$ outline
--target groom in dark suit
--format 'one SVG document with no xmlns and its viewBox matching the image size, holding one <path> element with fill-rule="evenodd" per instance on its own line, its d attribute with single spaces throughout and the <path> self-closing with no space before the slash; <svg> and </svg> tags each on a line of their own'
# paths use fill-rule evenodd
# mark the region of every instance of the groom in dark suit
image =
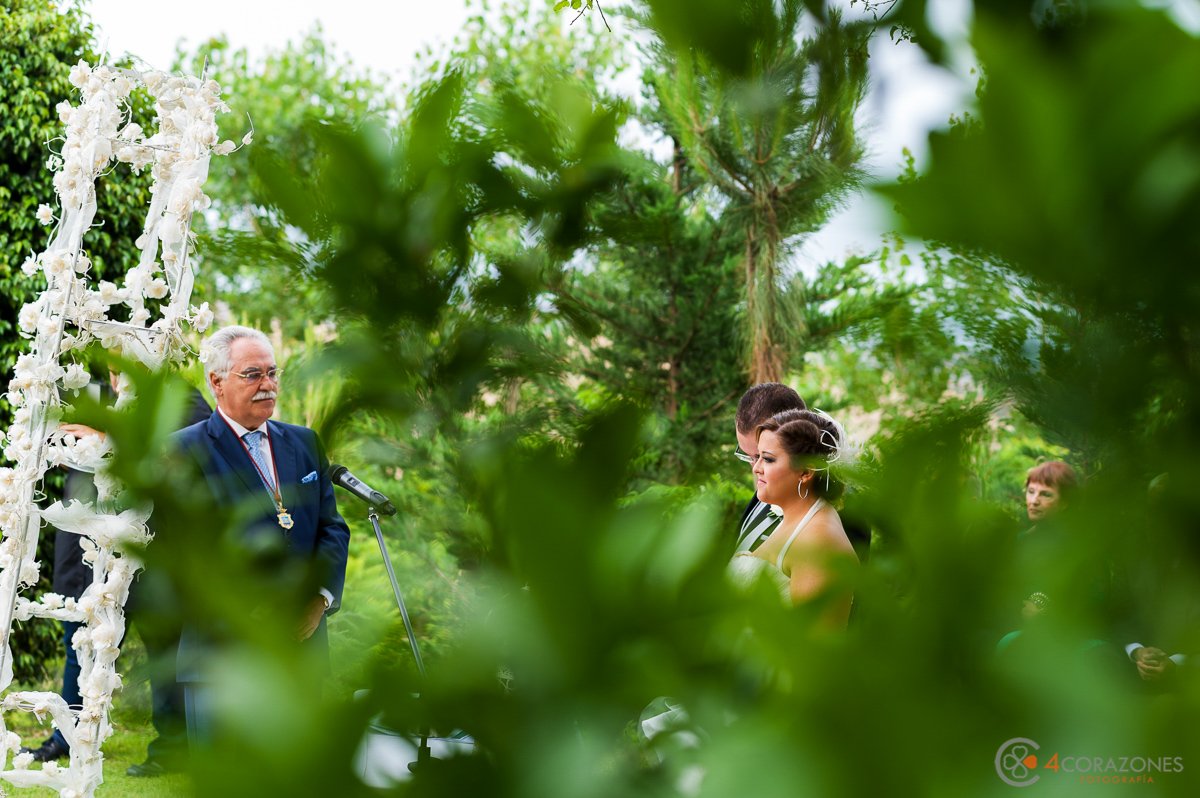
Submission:
<svg viewBox="0 0 1200 798">
<path fill-rule="evenodd" d="M 806 410 L 806 404 L 794 389 L 779 383 L 762 383 L 748 389 L 739 402 L 735 418 L 735 434 L 738 444 L 734 455 L 752 467 L 758 459 L 757 428 L 776 414 L 788 410 Z M 753 551 L 775 530 L 781 517 L 773 513 L 770 505 L 759 501 L 756 495 L 751 498 L 742 514 L 736 546 L 737 551 Z"/>
<path fill-rule="evenodd" d="M 248 539 L 285 549 L 289 558 L 300 560 L 314 572 L 319 589 L 302 600 L 303 608 L 296 636 L 307 647 L 315 646 L 327 657 L 325 616 L 339 610 L 344 582 L 350 530 L 338 512 L 325 454 L 314 430 L 270 420 L 275 410 L 280 374 L 269 339 L 258 330 L 231 325 L 214 333 L 205 344 L 206 379 L 218 406 L 207 421 L 187 427 L 174 436 L 180 450 L 202 476 L 215 504 L 224 508 L 250 508 L 240 529 Z M 196 743 L 212 740 L 211 638 L 193 624 L 187 624 L 180 639 L 177 678 L 184 686 L 189 737 Z"/>
</svg>

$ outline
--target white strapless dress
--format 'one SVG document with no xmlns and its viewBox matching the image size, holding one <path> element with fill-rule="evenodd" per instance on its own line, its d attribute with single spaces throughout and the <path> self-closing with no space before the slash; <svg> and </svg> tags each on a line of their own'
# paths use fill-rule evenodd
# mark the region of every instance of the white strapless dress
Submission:
<svg viewBox="0 0 1200 798">
<path fill-rule="evenodd" d="M 790 580 L 787 574 L 777 568 L 773 563 L 755 555 L 751 552 L 742 552 L 735 555 L 731 560 L 727 568 L 727 576 L 730 582 L 737 588 L 747 592 L 760 578 L 764 573 L 777 587 L 781 596 L 785 601 L 790 600 Z"/>
<path fill-rule="evenodd" d="M 747 590 L 765 575 L 778 589 L 783 600 L 790 603 L 791 599 L 790 586 L 790 577 L 783 569 L 784 558 L 798 535 L 824 504 L 823 500 L 818 499 L 792 531 L 774 562 L 770 561 L 759 556 L 754 552 L 740 552 L 734 555 L 727 568 L 727 578 L 737 588 Z"/>
</svg>

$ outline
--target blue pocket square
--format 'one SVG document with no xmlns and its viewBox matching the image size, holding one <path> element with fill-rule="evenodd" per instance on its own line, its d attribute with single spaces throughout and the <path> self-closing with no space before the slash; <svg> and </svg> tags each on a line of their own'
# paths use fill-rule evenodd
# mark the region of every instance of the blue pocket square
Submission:
<svg viewBox="0 0 1200 798">
<path fill-rule="evenodd" d="M 305 484 L 316 480 L 319 474 L 315 471 L 313 471 L 308 474 L 301 479 L 301 484 Z"/>
</svg>

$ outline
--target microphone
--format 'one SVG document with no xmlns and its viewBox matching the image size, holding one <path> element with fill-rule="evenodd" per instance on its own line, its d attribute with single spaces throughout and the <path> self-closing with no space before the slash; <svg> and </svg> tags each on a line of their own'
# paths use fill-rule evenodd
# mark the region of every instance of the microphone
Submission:
<svg viewBox="0 0 1200 798">
<path fill-rule="evenodd" d="M 375 508 L 381 515 L 388 516 L 395 515 L 397 510 L 387 497 L 356 478 L 344 465 L 332 464 L 329 470 L 329 477 L 333 484 L 340 486 Z"/>
</svg>

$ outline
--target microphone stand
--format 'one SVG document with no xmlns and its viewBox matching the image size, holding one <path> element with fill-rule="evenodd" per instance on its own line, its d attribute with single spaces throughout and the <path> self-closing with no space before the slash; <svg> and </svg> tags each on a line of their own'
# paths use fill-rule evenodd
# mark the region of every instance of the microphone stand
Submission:
<svg viewBox="0 0 1200 798">
<path fill-rule="evenodd" d="M 369 506 L 369 519 L 374 529 L 383 560 L 403 622 L 417 669 L 423 681 L 427 675 L 402 594 L 397 581 L 391 559 L 386 547 L 375 506 Z M 431 750 L 428 743 L 429 735 L 429 726 L 425 723 L 420 731 L 421 736 L 417 751 L 417 761 L 408 766 L 412 772 L 431 760 Z"/>
</svg>

